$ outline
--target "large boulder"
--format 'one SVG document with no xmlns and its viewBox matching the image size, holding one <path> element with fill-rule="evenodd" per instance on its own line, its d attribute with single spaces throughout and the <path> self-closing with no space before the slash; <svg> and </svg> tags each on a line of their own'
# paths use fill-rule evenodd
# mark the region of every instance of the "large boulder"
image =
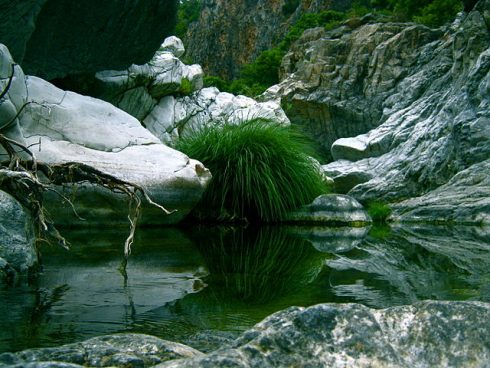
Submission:
<svg viewBox="0 0 490 368">
<path fill-rule="evenodd" d="M 204 356 L 188 359 L 181 359 L 160 364 L 157 368 L 196 367 L 258 367 L 262 368 L 286 366 L 317 367 L 343 367 L 347 366 L 364 367 L 430 367 L 442 365 L 449 367 L 459 367 L 469 365 L 477 367 L 485 367 L 490 359 L 490 349 L 486 341 L 490 340 L 490 326 L 487 322 L 490 317 L 490 304 L 471 302 L 441 302 L 427 301 L 408 306 L 394 307 L 383 310 L 370 309 L 358 304 L 322 304 L 307 308 L 293 307 L 272 315 L 245 333 L 229 347 L 223 348 Z"/>
<path fill-rule="evenodd" d="M 148 61 L 174 27 L 178 0 L 115 1 L 102 1 L 89 0 L 81 2 L 75 2 L 68 0 L 39 0 L 19 1 L 1 0 L 0 5 L 0 42 L 5 44 L 10 48 L 15 60 L 20 63 L 26 73 L 36 75 L 46 79 L 60 78 L 70 74 L 89 73 L 110 69 L 123 69 L 134 63 L 142 64 Z"/>
<path fill-rule="evenodd" d="M 142 221 L 151 224 L 174 223 L 183 218 L 198 201 L 210 178 L 210 173 L 198 162 L 164 145 L 132 116 L 104 101 L 62 90 L 38 77 L 25 77 L 21 68 L 14 63 L 6 47 L 0 44 L 0 87 L 7 92 L 0 102 L 0 131 L 7 136 L 30 147 L 37 159 L 52 164 L 74 162 L 83 163 L 103 172 L 141 186 L 149 193 L 153 200 L 168 208 L 178 210 L 172 216 L 166 216 L 154 206 L 150 206 L 144 211 Z M 50 192 L 47 196 L 47 205 L 56 222 L 68 224 L 83 223 L 126 223 L 127 203 L 124 196 L 96 186 L 83 183 L 58 189 L 74 201 L 78 216 L 74 212 L 70 204 L 57 194 Z"/>
<path fill-rule="evenodd" d="M 71 92 L 64 91 L 37 77 L 28 77 L 26 81 L 29 94 L 29 103 L 20 115 L 20 129 L 27 145 L 36 145 L 35 153 L 37 158 L 47 163 L 80 162 L 123 180 L 142 186 L 154 201 L 170 209 L 177 209 L 173 215 L 166 216 L 157 207 L 147 206 L 143 214 L 142 222 L 147 224 L 174 223 L 180 220 L 190 211 L 200 198 L 210 178 L 210 173 L 202 164 L 164 145 L 141 125 L 136 119 L 106 102 Z M 48 199 L 55 221 L 70 224 L 87 222 L 126 223 L 127 203 L 124 196 L 90 184 L 78 184 L 65 187 L 68 197 L 73 199 L 79 216 L 75 216 L 70 206 L 53 193 Z"/>
</svg>

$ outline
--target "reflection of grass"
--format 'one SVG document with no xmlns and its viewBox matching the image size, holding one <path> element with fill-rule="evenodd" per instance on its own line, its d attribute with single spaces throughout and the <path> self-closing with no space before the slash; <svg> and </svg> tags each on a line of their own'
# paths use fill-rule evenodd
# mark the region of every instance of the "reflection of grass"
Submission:
<svg viewBox="0 0 490 368">
<path fill-rule="evenodd" d="M 327 191 L 326 184 L 319 170 L 308 155 L 312 150 L 307 140 L 297 132 L 274 121 L 263 119 L 252 119 L 236 125 L 227 125 L 219 127 L 207 127 L 181 137 L 175 148 L 199 160 L 212 171 L 213 178 L 202 199 L 198 211 L 203 218 L 208 219 L 214 215 L 224 219 L 246 219 L 251 222 L 260 221 L 278 221 L 288 211 L 310 202 L 319 195 Z"/>
<path fill-rule="evenodd" d="M 377 239 L 381 239 L 388 238 L 390 237 L 392 232 L 390 227 L 386 224 L 375 224 L 377 225 L 372 227 L 369 231 L 369 235 L 374 238 Z"/>
<path fill-rule="evenodd" d="M 294 291 L 312 281 L 319 272 L 323 264 L 323 257 L 312 247 L 304 241 L 291 237 L 282 229 L 267 227 L 252 229 L 231 229 L 222 231 L 210 241 L 209 239 L 198 246 L 204 257 L 211 273 L 208 283 L 221 283 L 233 297 L 250 303 L 265 303 Z"/>
</svg>

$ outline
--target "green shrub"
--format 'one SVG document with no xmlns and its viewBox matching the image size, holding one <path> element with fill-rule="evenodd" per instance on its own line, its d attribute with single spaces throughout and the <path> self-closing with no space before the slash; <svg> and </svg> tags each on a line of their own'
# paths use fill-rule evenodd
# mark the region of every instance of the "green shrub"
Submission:
<svg viewBox="0 0 490 368">
<path fill-rule="evenodd" d="M 386 203 L 378 201 L 372 201 L 367 204 L 366 208 L 368 213 L 374 222 L 385 222 L 388 217 L 391 213 L 391 209 L 390 208 Z"/>
<path fill-rule="evenodd" d="M 424 7 L 423 7 L 421 11 L 419 16 L 414 16 L 414 21 L 424 24 L 431 27 L 436 27 L 442 25 L 447 22 L 453 20 L 454 16 L 460 11 L 463 10 L 463 4 L 458 0 L 435 0 Z"/>
<path fill-rule="evenodd" d="M 281 219 L 286 212 L 304 204 L 310 203 L 315 197 L 326 192 L 326 185 L 320 172 L 309 156 L 311 149 L 307 140 L 300 134 L 292 129 L 269 120 L 261 119 L 253 119 L 237 125 L 229 125 L 209 127 L 183 135 L 176 145 L 177 149 L 200 161 L 211 170 L 213 177 L 194 215 L 201 218 L 234 219 L 246 219 L 250 222 L 273 222 Z"/>
<path fill-rule="evenodd" d="M 198 20 L 199 18 L 201 7 L 201 0 L 180 0 L 179 3 L 179 9 L 177 15 L 177 24 L 175 28 L 175 35 L 180 38 L 183 39 L 185 36 L 190 23 Z"/>
</svg>

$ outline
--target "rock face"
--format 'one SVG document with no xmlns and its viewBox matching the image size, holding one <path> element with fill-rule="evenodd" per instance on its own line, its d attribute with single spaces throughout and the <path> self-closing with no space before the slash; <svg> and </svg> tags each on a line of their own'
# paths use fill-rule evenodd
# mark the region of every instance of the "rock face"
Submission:
<svg viewBox="0 0 490 368">
<path fill-rule="evenodd" d="M 230 348 L 224 348 L 202 357 L 173 361 L 161 364 L 158 368 L 183 367 L 242 367 L 317 366 L 340 367 L 348 366 L 363 367 L 429 367 L 441 365 L 448 367 L 459 367 L 468 364 L 477 367 L 485 367 L 490 358 L 490 349 L 486 343 L 490 338 L 490 328 L 487 321 L 490 316 L 490 308 L 488 304 L 475 302 L 434 302 L 428 301 L 409 306 L 395 307 L 382 310 L 375 310 L 356 304 L 322 304 L 308 308 L 293 307 L 270 316 L 237 339 Z"/>
<path fill-rule="evenodd" d="M 158 209 L 150 206 L 144 212 L 143 223 L 155 224 L 162 223 L 174 223 L 183 218 L 199 199 L 210 177 L 210 173 L 198 162 L 190 159 L 183 154 L 165 146 L 133 117 L 104 101 L 64 91 L 37 77 L 24 77 L 21 68 L 11 68 L 13 62 L 7 49 L 2 45 L 0 49 L 2 58 L 0 80 L 4 90 L 12 79 L 8 93 L 0 105 L 2 133 L 28 146 L 33 145 L 37 159 L 48 163 L 81 162 L 116 177 L 143 186 L 155 201 L 169 208 L 178 210 L 174 215 L 166 216 Z M 122 196 L 94 186 L 81 184 L 78 189 L 67 187 L 65 194 L 75 200 L 79 217 L 75 215 L 69 205 L 53 194 L 47 199 L 52 208 L 52 213 L 58 223 L 86 223 L 80 217 L 92 223 L 126 223 L 127 203 Z M 14 77 L 10 78 L 10 70 L 14 70 Z"/>
<path fill-rule="evenodd" d="M 46 79 L 60 78 L 70 74 L 83 73 L 93 73 L 101 70 L 126 68 L 133 63 L 143 64 L 148 61 L 174 27 L 177 4 L 176 0 L 125 1 L 96 1 L 92 0 L 76 3 L 69 0 L 33 0 L 18 2 L 0 1 L 0 42 L 5 44 L 10 48 L 15 60 L 21 64 L 26 73 L 36 75 Z"/>
<path fill-rule="evenodd" d="M 0 216 L 1 220 L 0 227 L 0 282 L 3 279 L 13 279 L 17 273 L 25 273 L 37 264 L 38 261 L 36 249 L 34 244 L 35 238 L 31 217 L 14 198 L 0 190 Z"/>
<path fill-rule="evenodd" d="M 168 360 L 180 358 L 188 358 L 203 355 L 199 351 L 178 343 L 162 340 L 153 336 L 138 334 L 116 334 L 97 337 L 78 343 L 70 344 L 54 348 L 46 348 L 26 350 L 18 353 L 8 353 L 0 354 L 0 367 L 25 367 L 29 366 L 36 367 L 80 367 L 84 366 L 97 367 L 149 367 Z"/>
<path fill-rule="evenodd" d="M 243 0 L 203 0 L 199 21 L 190 25 L 185 42 L 188 47 L 188 55 L 193 61 L 202 65 L 207 74 L 220 76 L 227 79 L 231 79 L 238 76 L 242 65 L 253 60 L 263 51 L 269 49 L 279 42 L 286 33 L 290 25 L 304 13 L 317 11 L 328 8 L 330 2 L 321 0 L 302 0 L 298 2 L 298 7 L 289 14 L 283 14 L 282 9 L 286 2 L 285 0 L 259 0 L 255 1 Z"/>
<path fill-rule="evenodd" d="M 281 98 L 293 123 L 307 124 L 336 161 L 324 166 L 324 172 L 335 180 L 335 188 L 361 201 L 376 200 L 396 202 L 393 218 L 405 221 L 449 221 L 465 223 L 489 222 L 490 188 L 484 172 L 488 171 L 490 155 L 490 62 L 489 1 L 481 0 L 469 14 L 461 14 L 452 25 L 440 30 L 431 30 L 420 25 L 384 23 L 366 24 L 350 31 L 345 27 L 330 32 L 314 29 L 306 32 L 283 61 L 284 81 L 267 92 L 265 97 Z"/>
<path fill-rule="evenodd" d="M 318 197 L 310 204 L 288 214 L 286 221 L 291 222 L 297 222 L 307 224 L 331 224 L 354 225 L 363 225 L 373 222 L 361 204 L 351 197 L 344 195 L 328 194 L 330 195 L 322 195 Z"/>
</svg>

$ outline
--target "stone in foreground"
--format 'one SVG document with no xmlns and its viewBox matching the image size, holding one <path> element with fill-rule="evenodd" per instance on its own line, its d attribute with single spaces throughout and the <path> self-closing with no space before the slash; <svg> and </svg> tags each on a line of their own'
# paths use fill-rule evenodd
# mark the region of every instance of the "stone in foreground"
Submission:
<svg viewBox="0 0 490 368">
<path fill-rule="evenodd" d="M 106 367 L 149 367 L 165 361 L 180 358 L 189 358 L 203 355 L 199 351 L 181 344 L 160 339 L 156 337 L 142 334 L 117 334 L 97 337 L 78 343 L 64 345 L 60 347 L 25 350 L 17 353 L 8 353 L 0 354 L 0 367 L 25 367 L 30 365 L 34 367 L 71 367 L 75 366 Z"/>
<path fill-rule="evenodd" d="M 158 365 L 159 368 L 196 367 L 340 367 L 431 367 L 439 366 L 450 367 L 487 367 L 490 360 L 490 325 L 488 321 L 490 317 L 490 305 L 486 303 L 472 302 L 444 302 L 428 301 L 409 306 L 394 307 L 383 310 L 376 310 L 357 304 L 322 304 L 307 308 L 293 307 L 272 315 L 241 336 L 231 347 L 218 350 L 205 356 L 168 362 Z"/>
</svg>

